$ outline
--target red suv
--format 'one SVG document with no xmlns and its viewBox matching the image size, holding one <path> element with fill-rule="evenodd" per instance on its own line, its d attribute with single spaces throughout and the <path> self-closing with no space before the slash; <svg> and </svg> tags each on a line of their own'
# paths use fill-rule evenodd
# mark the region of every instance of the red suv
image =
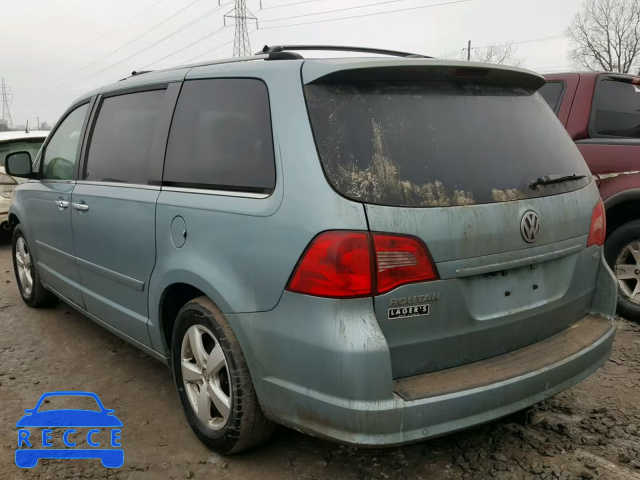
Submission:
<svg viewBox="0 0 640 480">
<path fill-rule="evenodd" d="M 604 252 L 608 263 L 617 276 L 619 288 L 618 313 L 627 318 L 640 321 L 640 77 L 621 74 L 590 72 L 586 73 L 565 73 L 546 75 L 548 82 L 540 91 L 542 95 L 576 143 L 591 171 L 596 176 L 607 214 L 607 236 Z"/>
</svg>

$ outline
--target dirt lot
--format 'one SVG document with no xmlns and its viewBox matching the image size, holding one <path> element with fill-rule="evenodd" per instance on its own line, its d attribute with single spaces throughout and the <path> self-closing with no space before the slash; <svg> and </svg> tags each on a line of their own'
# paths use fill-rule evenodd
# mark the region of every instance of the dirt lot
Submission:
<svg viewBox="0 0 640 480">
<path fill-rule="evenodd" d="M 602 369 L 581 384 L 522 414 L 444 438 L 404 447 L 380 450 L 363 450 L 340 446 L 308 437 L 284 428 L 263 448 L 237 457 L 223 458 L 207 450 L 191 432 L 183 416 L 168 369 L 62 304 L 51 310 L 31 310 L 20 299 L 13 275 L 9 247 L 5 241 L 0 246 L 0 284 L 6 288 L 0 296 L 0 479 L 67 478 L 152 479 L 158 478 L 273 479 L 493 479 L 640 479 L 640 326 L 621 320 L 612 358 Z M 107 408 L 113 408 L 124 424 L 121 435 L 126 461 L 121 469 L 107 470 L 96 460 L 72 460 L 42 461 L 32 470 L 19 470 L 14 463 L 14 452 L 17 442 L 16 422 L 27 408 L 32 408 L 42 393 L 57 390 L 85 390 L 97 393 Z"/>
</svg>

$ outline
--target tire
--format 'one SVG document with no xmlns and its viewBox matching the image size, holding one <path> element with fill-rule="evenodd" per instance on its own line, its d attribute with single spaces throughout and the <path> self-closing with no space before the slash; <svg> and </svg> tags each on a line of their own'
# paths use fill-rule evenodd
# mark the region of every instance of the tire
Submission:
<svg viewBox="0 0 640 480">
<path fill-rule="evenodd" d="M 259 405 L 246 361 L 236 337 L 221 311 L 206 297 L 199 297 L 186 304 L 178 313 L 172 336 L 171 361 L 175 384 L 188 422 L 197 437 L 210 449 L 224 455 L 236 454 L 262 443 L 274 432 L 275 425 L 264 417 Z M 205 352 L 204 358 L 196 352 L 198 343 Z M 204 406 L 202 415 L 198 415 L 200 401 Z M 209 401 L 202 393 L 203 389 L 208 393 Z M 223 414 L 226 405 L 229 414 Z M 215 405 L 223 405 L 221 410 Z M 185 383 L 185 374 L 188 378 Z"/>
<path fill-rule="evenodd" d="M 0 224 L 0 243 L 8 243 L 12 241 L 12 236 L 13 230 L 8 222 L 3 222 L 5 223 Z M 9 226 L 9 229 L 4 227 Z"/>
<path fill-rule="evenodd" d="M 13 231 L 12 242 L 12 255 L 15 277 L 21 295 L 24 302 L 31 307 L 35 308 L 39 308 L 53 305 L 57 299 L 54 294 L 47 290 L 42 284 L 38 273 L 32 260 L 31 250 L 24 235 L 22 227 L 19 223 Z M 18 259 L 27 257 L 25 269 L 31 282 L 30 289 L 20 278 Z M 25 257 L 24 253 L 28 254 Z"/>
<path fill-rule="evenodd" d="M 622 276 L 628 272 L 634 275 L 637 270 L 637 282 L 630 278 L 622 281 L 627 287 L 620 286 L 621 278 L 619 278 L 618 293 L 617 313 L 621 316 L 629 320 L 640 322 L 640 293 L 636 298 L 638 303 L 632 301 L 629 295 L 632 288 L 637 284 L 640 290 L 640 249 L 638 254 L 639 260 L 636 262 L 629 249 L 634 246 L 635 241 L 638 248 L 632 248 L 637 251 L 640 247 L 640 220 L 635 220 L 624 224 L 612 232 L 605 241 L 604 250 L 605 259 L 617 278 Z M 625 265 L 629 265 L 629 270 L 623 269 Z"/>
</svg>

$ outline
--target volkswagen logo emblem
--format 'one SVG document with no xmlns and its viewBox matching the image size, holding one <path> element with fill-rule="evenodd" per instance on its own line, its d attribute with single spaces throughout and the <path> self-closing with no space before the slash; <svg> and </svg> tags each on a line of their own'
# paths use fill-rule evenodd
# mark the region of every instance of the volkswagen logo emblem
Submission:
<svg viewBox="0 0 640 480">
<path fill-rule="evenodd" d="M 523 216 L 521 222 L 521 234 L 524 240 L 529 243 L 533 243 L 536 239 L 539 233 L 540 229 L 540 220 L 538 216 L 535 212 L 531 211 L 527 211 Z"/>
</svg>

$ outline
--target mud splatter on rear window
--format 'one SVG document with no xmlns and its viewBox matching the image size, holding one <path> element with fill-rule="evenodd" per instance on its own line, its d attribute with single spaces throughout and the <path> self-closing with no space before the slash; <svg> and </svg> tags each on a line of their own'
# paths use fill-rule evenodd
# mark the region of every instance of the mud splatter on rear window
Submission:
<svg viewBox="0 0 640 480">
<path fill-rule="evenodd" d="M 305 93 L 317 146 L 327 177 L 336 190 L 348 197 L 362 202 L 397 206 L 424 207 L 464 206 L 479 203 L 503 202 L 551 194 L 547 189 L 527 189 L 528 184 L 541 176 L 574 173 L 588 175 L 588 170 L 575 146 L 540 96 L 532 91 L 481 86 L 425 83 L 383 84 L 372 83 L 368 85 L 314 84 L 305 86 Z M 588 179 L 565 184 L 551 193 L 571 191 L 587 184 Z"/>
</svg>

